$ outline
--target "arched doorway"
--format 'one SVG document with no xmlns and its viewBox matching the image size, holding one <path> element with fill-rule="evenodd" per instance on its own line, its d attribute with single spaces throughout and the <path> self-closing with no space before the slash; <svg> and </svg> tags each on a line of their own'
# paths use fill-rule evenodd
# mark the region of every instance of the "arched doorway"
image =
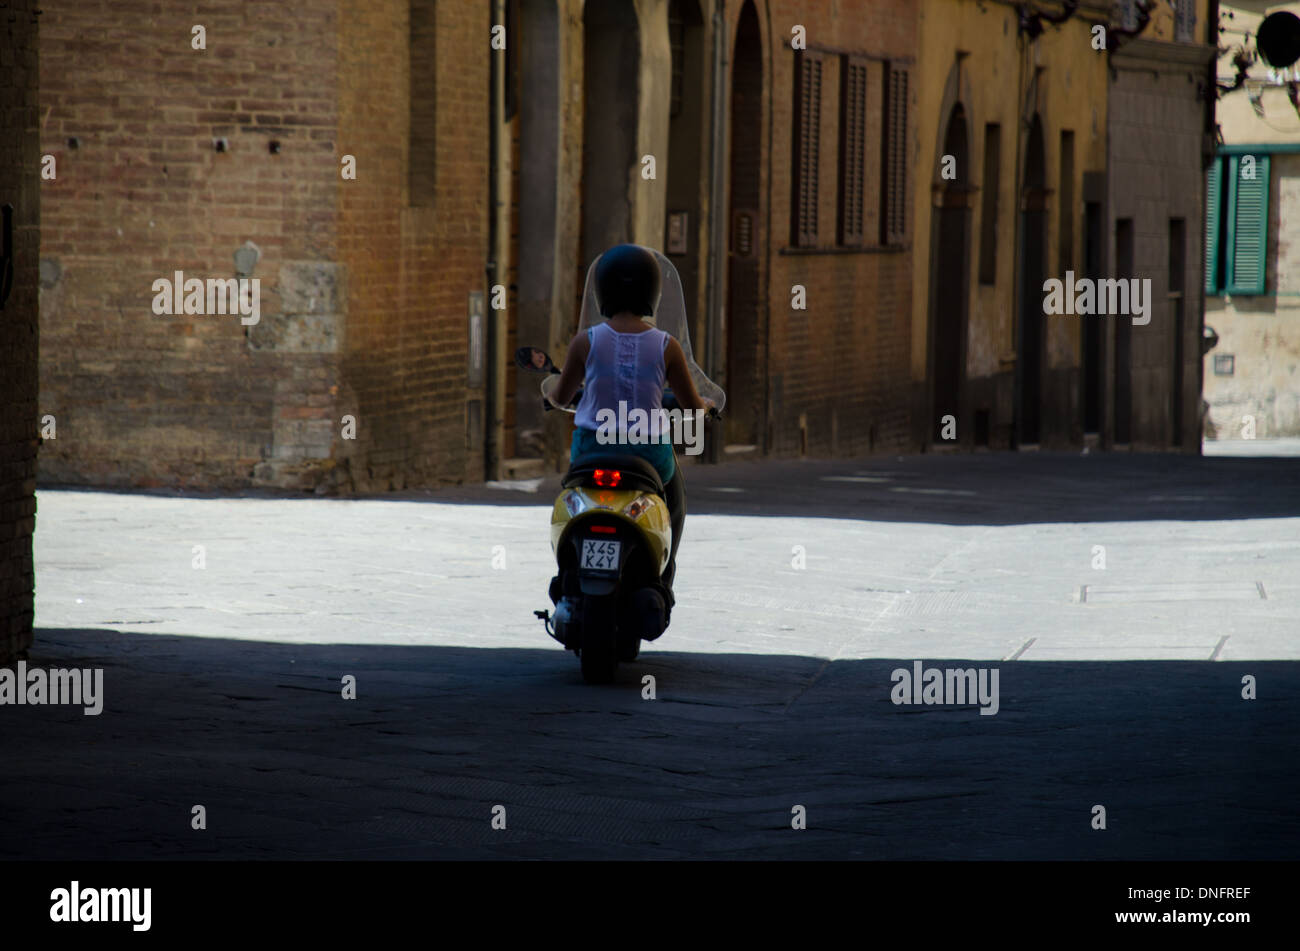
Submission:
<svg viewBox="0 0 1300 951">
<path fill-rule="evenodd" d="M 969 198 L 971 194 L 968 123 L 963 106 L 959 102 L 953 106 L 944 136 L 935 190 L 935 221 L 931 231 L 931 311 L 930 316 L 931 440 L 943 443 L 944 417 L 950 415 L 956 419 L 958 440 L 967 441 L 967 421 L 962 417 L 961 400 L 964 381 L 969 298 L 971 209 Z"/>
<path fill-rule="evenodd" d="M 752 0 L 745 0 L 739 19 L 733 55 L 730 113 L 730 174 L 727 301 L 726 314 L 726 374 L 727 404 L 726 439 L 728 446 L 761 446 L 760 434 L 765 405 L 761 360 L 759 254 L 761 245 L 760 218 L 760 186 L 762 150 L 762 68 L 760 23 Z"/>
<path fill-rule="evenodd" d="M 1017 445 L 1036 445 L 1041 437 L 1042 376 L 1045 342 L 1043 306 L 1043 288 L 1046 263 L 1048 196 L 1046 185 L 1046 164 L 1042 125 L 1039 114 L 1035 113 L 1031 121 L 1026 145 L 1023 182 L 1020 201 L 1019 242 L 1020 255 L 1019 270 L 1017 357 Z"/>
</svg>

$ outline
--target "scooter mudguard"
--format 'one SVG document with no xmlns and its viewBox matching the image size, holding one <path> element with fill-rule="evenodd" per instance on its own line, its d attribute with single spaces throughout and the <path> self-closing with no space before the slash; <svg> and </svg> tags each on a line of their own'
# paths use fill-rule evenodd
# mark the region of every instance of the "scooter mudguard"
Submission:
<svg viewBox="0 0 1300 951">
<path fill-rule="evenodd" d="M 572 532 L 581 531 L 583 525 L 594 521 L 624 523 L 624 527 L 636 531 L 650 552 L 651 560 L 661 574 L 667 564 L 671 549 L 671 523 L 666 502 L 660 497 L 648 492 L 579 486 L 562 490 L 552 510 L 551 535 L 553 551 L 558 551 L 561 545 L 569 544 Z M 617 572 L 609 578 L 587 576 L 583 573 L 583 593 L 604 594 L 612 592 L 617 579 Z"/>
</svg>

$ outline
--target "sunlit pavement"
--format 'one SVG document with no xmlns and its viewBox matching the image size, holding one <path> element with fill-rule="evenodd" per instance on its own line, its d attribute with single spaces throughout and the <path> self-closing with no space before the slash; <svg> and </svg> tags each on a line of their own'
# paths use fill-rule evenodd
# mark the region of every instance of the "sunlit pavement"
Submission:
<svg viewBox="0 0 1300 951">
<path fill-rule="evenodd" d="M 1300 608 L 1300 441 L 1207 444 L 1206 457 L 986 453 L 692 466 L 673 626 L 608 688 L 582 685 L 577 660 L 548 638 L 535 618 L 552 571 L 547 526 L 554 482 L 503 489 L 468 487 L 392 500 L 217 498 L 40 491 L 37 533 L 37 638 L 29 666 L 104 668 L 104 713 L 85 717 L 80 707 L 0 706 L 2 857 L 573 858 L 1293 858 L 1297 846 Z M 920 659 L 928 667 L 986 668 L 1000 674 L 997 714 L 981 716 L 978 705 L 894 705 L 891 673 Z M 192 829 L 193 806 L 205 806 L 206 829 Z M 344 676 L 356 677 L 356 699 L 341 697 Z M 1094 805 L 1106 807 L 1107 828 L 1093 829 Z M 1243 677 L 1253 678 L 1258 700 L 1243 699 Z M 802 805 L 808 828 L 791 828 Z"/>
</svg>

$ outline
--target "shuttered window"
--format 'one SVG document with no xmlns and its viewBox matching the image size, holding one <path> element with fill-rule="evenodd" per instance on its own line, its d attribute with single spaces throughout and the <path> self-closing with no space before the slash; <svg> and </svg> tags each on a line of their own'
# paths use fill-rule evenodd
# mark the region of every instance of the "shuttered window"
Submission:
<svg viewBox="0 0 1300 951">
<path fill-rule="evenodd" d="M 864 244 L 867 75 L 868 67 L 866 61 L 845 55 L 841 60 L 841 90 L 838 242 L 843 245 L 855 246 Z"/>
<path fill-rule="evenodd" d="M 1266 292 L 1268 217 L 1270 158 L 1267 153 L 1217 157 L 1206 172 L 1205 293 L 1212 294 L 1258 295 Z"/>
<path fill-rule="evenodd" d="M 881 238 L 883 244 L 902 244 L 906 236 L 907 142 L 908 70 L 893 63 L 885 63 L 884 116 L 882 142 Z"/>
<path fill-rule="evenodd" d="M 792 190 L 792 244 L 802 247 L 816 246 L 818 237 L 818 172 L 820 153 L 819 143 L 823 58 L 807 50 L 795 52 L 794 130 Z"/>
<path fill-rule="evenodd" d="M 1265 289 L 1269 164 L 1269 155 L 1229 156 L 1228 169 L 1229 176 L 1228 201 L 1229 214 L 1226 255 L 1227 273 L 1225 277 L 1227 294 L 1262 294 Z"/>
<path fill-rule="evenodd" d="M 1214 295 L 1219 293 L 1221 286 L 1218 270 L 1220 258 L 1220 232 L 1222 224 L 1221 216 L 1223 160 L 1216 157 L 1206 171 L 1206 190 L 1204 288 L 1206 294 Z"/>
</svg>

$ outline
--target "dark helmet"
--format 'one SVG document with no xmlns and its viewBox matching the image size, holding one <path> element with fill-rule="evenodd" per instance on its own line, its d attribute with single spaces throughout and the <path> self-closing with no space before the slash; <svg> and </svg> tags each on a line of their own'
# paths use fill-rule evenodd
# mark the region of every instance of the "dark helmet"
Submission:
<svg viewBox="0 0 1300 951">
<path fill-rule="evenodd" d="M 633 244 L 622 244 L 604 252 L 597 263 L 595 273 L 595 299 L 601 315 L 607 318 L 625 311 L 642 316 L 653 316 L 658 306 L 661 295 L 661 277 L 657 259 L 651 251 Z"/>
</svg>

